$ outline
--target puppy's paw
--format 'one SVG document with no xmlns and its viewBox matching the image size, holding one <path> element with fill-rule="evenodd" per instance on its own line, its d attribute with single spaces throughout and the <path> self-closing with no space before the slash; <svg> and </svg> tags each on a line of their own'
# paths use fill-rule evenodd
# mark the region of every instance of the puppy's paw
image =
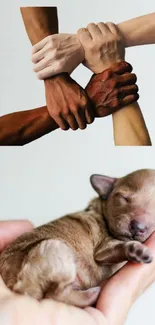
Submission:
<svg viewBox="0 0 155 325">
<path fill-rule="evenodd" d="M 133 261 L 139 263 L 151 263 L 153 259 L 152 255 L 150 251 L 146 246 L 141 243 L 137 241 L 130 241 L 125 244 L 126 255 L 128 260 L 131 261 Z"/>
</svg>

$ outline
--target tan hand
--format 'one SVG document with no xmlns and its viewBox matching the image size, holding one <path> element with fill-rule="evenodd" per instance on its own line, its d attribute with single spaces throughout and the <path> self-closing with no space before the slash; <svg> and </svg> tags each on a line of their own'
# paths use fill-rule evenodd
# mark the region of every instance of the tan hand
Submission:
<svg viewBox="0 0 155 325">
<path fill-rule="evenodd" d="M 70 75 L 76 67 L 84 60 L 84 51 L 82 46 L 77 36 L 78 35 L 66 34 L 55 34 L 47 37 L 35 45 L 33 46 L 32 55 L 32 61 L 34 64 L 34 70 L 37 74 L 38 79 L 42 80 L 53 76 L 62 72 L 68 72 Z"/>
<path fill-rule="evenodd" d="M 87 26 L 87 28 L 83 28 L 78 30 L 77 34 L 85 52 L 85 56 L 84 65 L 88 68 L 95 73 L 99 73 L 107 69 L 112 65 L 117 62 L 123 61 L 125 57 L 125 50 L 122 38 L 120 33 L 116 26 L 112 23 L 105 23 L 107 24 L 102 23 L 94 24 L 92 23 Z"/>
<path fill-rule="evenodd" d="M 81 129 L 85 129 L 87 125 L 94 121 L 94 117 L 93 107 L 91 102 L 83 88 L 70 77 L 68 73 L 64 73 L 45 80 L 45 84 L 46 100 L 48 111 L 50 115 L 55 121 L 61 129 L 66 130 L 70 128 L 74 130 Z"/>
</svg>

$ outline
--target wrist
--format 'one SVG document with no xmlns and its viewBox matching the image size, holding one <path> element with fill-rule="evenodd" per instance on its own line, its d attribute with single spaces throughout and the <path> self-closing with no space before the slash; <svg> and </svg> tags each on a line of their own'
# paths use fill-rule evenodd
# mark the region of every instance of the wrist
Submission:
<svg viewBox="0 0 155 325">
<path fill-rule="evenodd" d="M 102 73 L 104 71 L 111 68 L 112 66 L 120 62 L 124 61 L 124 58 L 120 59 L 122 58 L 118 58 L 118 59 L 113 61 L 109 61 L 105 63 L 104 60 L 98 65 L 94 67 L 93 72 L 96 74 Z"/>
<path fill-rule="evenodd" d="M 79 56 L 79 60 L 81 64 L 85 59 L 85 52 L 82 44 L 79 39 L 78 34 L 75 35 L 76 39 L 77 47 L 77 52 L 79 53 L 77 53 Z"/>
</svg>

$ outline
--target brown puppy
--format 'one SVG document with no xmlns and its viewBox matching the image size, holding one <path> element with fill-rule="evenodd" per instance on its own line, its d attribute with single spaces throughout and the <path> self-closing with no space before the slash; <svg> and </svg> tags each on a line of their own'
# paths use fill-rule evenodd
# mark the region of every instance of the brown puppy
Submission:
<svg viewBox="0 0 155 325">
<path fill-rule="evenodd" d="M 61 301 L 81 307 L 94 304 L 99 294 L 101 282 L 109 277 L 122 266 L 122 262 L 131 261 L 142 263 L 150 263 L 152 259 L 151 253 L 143 243 L 151 234 L 155 228 L 155 170 L 139 170 L 119 179 L 98 175 L 91 176 L 91 184 L 100 196 L 91 201 L 87 208 L 83 211 L 72 214 L 35 229 L 31 233 L 27 233 L 21 236 L 2 253 L 0 257 L 0 272 L 7 286 L 16 292 L 20 293 L 27 294 L 39 300 L 45 297 Z"/>
</svg>

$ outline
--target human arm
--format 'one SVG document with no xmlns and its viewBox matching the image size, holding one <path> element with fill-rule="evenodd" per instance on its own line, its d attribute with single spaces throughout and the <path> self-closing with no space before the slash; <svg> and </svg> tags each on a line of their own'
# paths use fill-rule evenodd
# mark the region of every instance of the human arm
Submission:
<svg viewBox="0 0 155 325">
<path fill-rule="evenodd" d="M 50 116 L 47 110 L 47 107 L 40 107 L 40 108 L 8 114 L 0 117 L 0 145 L 23 145 L 35 140 L 48 133 L 58 128 L 58 126 L 55 122 Z"/>
<path fill-rule="evenodd" d="M 82 129 L 86 128 L 86 125 L 93 122 L 94 116 L 90 100 L 85 92 L 70 76 L 65 74 L 61 74 L 56 80 L 49 78 L 44 81 L 45 85 L 45 88 L 47 107 L 50 115 L 55 121 L 63 130 L 68 129 L 68 126 L 75 130 L 78 127 Z M 26 30 L 32 45 L 40 41 L 48 35 L 51 35 L 58 32 L 58 24 L 57 11 L 55 7 L 22 7 L 21 11 Z M 53 107 L 56 109 L 53 111 Z"/>
<path fill-rule="evenodd" d="M 128 20 L 117 24 L 117 26 L 121 33 L 123 37 L 125 45 L 125 47 L 130 47 L 139 45 L 154 44 L 155 42 L 155 13 L 151 13 L 145 15 Z"/>
<path fill-rule="evenodd" d="M 85 50 L 85 60 L 84 64 L 95 73 L 98 73 L 107 68 L 112 64 L 119 61 L 123 60 L 125 53 L 124 48 L 124 44 L 121 35 L 119 31 L 114 24 L 110 23 L 104 24 L 100 23 L 96 25 L 94 24 L 89 24 L 86 29 L 81 28 L 78 32 L 78 36 L 82 45 Z M 115 145 L 134 146 L 139 145 L 137 146 L 151 145 L 151 141 L 149 135 L 142 113 L 138 104 L 135 102 L 134 104 L 126 106 L 120 111 L 113 113 L 113 125 L 114 139 Z"/>
<path fill-rule="evenodd" d="M 36 72 L 39 79 L 43 80 L 43 79 L 64 71 L 70 73 L 81 63 L 83 62 L 85 57 L 83 47 L 80 43 L 76 34 L 67 34 L 57 34 L 51 35 L 44 39 L 33 47 L 32 61 L 34 64 L 34 71 Z M 146 15 L 134 18 L 120 23 L 116 25 L 118 28 L 123 38 L 125 47 L 138 46 L 136 45 L 155 44 L 155 13 L 151 13 Z M 44 53 L 44 60 L 42 57 L 42 53 Z"/>
<path fill-rule="evenodd" d="M 85 90 L 92 102 L 94 111 L 96 117 L 102 117 L 110 114 L 123 106 L 132 102 L 138 98 L 137 90 L 137 86 L 135 84 L 135 78 L 133 74 L 131 74 L 132 68 L 129 64 L 123 62 L 115 65 L 109 69 L 100 74 L 93 76 L 90 80 Z M 24 111 L 13 113 L 0 117 L 0 145 L 23 145 L 35 140 L 44 135 L 60 127 L 55 122 L 51 117 L 48 112 L 47 107 L 40 107 L 40 108 Z M 125 74 L 125 79 L 122 80 L 121 74 L 119 77 L 119 73 Z M 124 80 L 130 86 L 123 87 Z M 122 94 L 120 99 L 118 102 L 117 98 L 119 94 Z"/>
</svg>

